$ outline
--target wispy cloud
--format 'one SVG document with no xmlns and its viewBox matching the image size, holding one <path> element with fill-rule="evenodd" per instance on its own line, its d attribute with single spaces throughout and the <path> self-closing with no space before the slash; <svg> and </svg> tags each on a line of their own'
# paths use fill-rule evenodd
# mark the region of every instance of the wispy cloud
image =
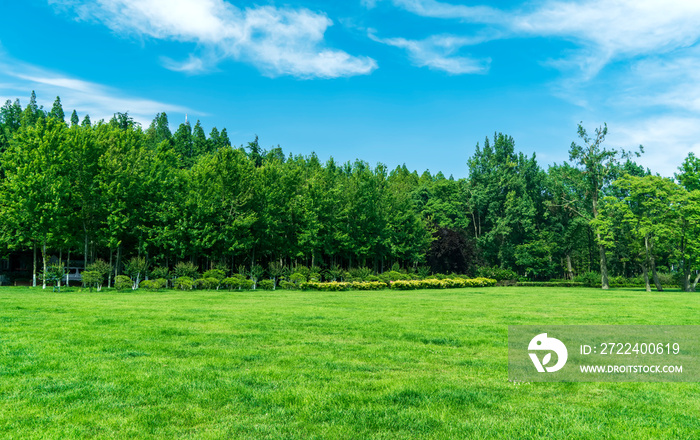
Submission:
<svg viewBox="0 0 700 440">
<path fill-rule="evenodd" d="M 417 15 L 426 17 L 460 19 L 471 21 L 488 22 L 495 22 L 501 19 L 502 12 L 491 7 L 485 6 L 475 6 L 455 5 L 434 0 L 390 0 L 394 5 Z M 373 8 L 380 0 L 363 0 L 362 4 L 369 8 Z"/>
<path fill-rule="evenodd" d="M 581 112 L 593 119 L 606 119 L 612 129 L 607 141 L 612 145 L 628 149 L 643 144 L 647 150 L 639 162 L 668 177 L 673 174 L 681 160 L 691 151 L 700 154 L 700 52 L 697 46 L 700 36 L 700 1 L 624 0 L 551 0 L 523 3 L 516 9 L 506 10 L 480 6 L 456 5 L 435 0 L 383 0 L 407 11 L 423 17 L 440 18 L 464 24 L 464 33 L 470 32 L 477 26 L 494 40 L 501 40 L 543 37 L 572 43 L 572 47 L 558 58 L 539 61 L 562 71 L 561 77 L 550 86 L 554 94 L 580 106 Z M 431 45 L 402 39 L 392 39 L 393 45 L 405 48 L 415 63 L 421 53 L 430 53 Z M 364 2 L 370 8 L 381 0 Z"/>
<path fill-rule="evenodd" d="M 109 120 L 115 112 L 128 112 L 136 121 L 147 126 L 158 112 L 177 113 L 181 114 L 190 113 L 203 114 L 182 106 L 136 97 L 126 96 L 122 91 L 99 84 L 71 77 L 39 67 L 13 60 L 0 53 L 0 100 L 28 97 L 29 91 L 35 90 L 40 104 L 49 109 L 56 96 L 60 96 L 66 113 L 70 113 L 73 109 L 77 110 L 81 117 L 88 113 L 93 121 L 101 119 Z M 28 102 L 22 100 L 23 106 Z"/>
<path fill-rule="evenodd" d="M 659 116 L 644 118 L 632 121 L 615 121 L 610 125 L 614 128 L 608 137 L 607 141 L 611 146 L 629 149 L 638 145 L 644 145 L 645 153 L 636 161 L 654 172 L 667 177 L 672 177 L 685 157 L 691 152 L 700 155 L 700 117 L 686 117 L 674 115 Z"/>
<path fill-rule="evenodd" d="M 557 37 L 575 42 L 581 46 L 577 55 L 559 63 L 559 67 L 575 67 L 592 77 L 610 61 L 655 52 L 664 52 L 692 45 L 700 38 L 700 2 L 688 1 L 628 0 L 589 0 L 573 1 L 551 0 L 539 3 L 530 3 L 516 10 L 501 10 L 485 6 L 471 6 L 455 5 L 434 0 L 390 0 L 394 5 L 420 16 L 458 20 L 487 25 L 500 33 L 499 38 L 511 38 L 527 36 Z M 369 8 L 374 2 L 364 2 Z"/>
<path fill-rule="evenodd" d="M 388 38 L 384 39 L 376 37 L 372 32 L 369 37 L 378 42 L 406 50 L 412 62 L 419 67 L 425 67 L 446 72 L 450 74 L 481 74 L 489 71 L 490 59 L 477 59 L 458 55 L 463 47 L 472 45 L 482 40 L 472 38 L 458 37 L 450 35 L 436 35 L 423 40 L 410 40 L 403 38 Z"/>
<path fill-rule="evenodd" d="M 341 50 L 327 47 L 324 38 L 327 28 L 334 23 L 324 14 L 304 9 L 280 8 L 269 6 L 241 9 L 223 0 L 100 0 L 95 2 L 79 0 L 49 0 L 56 6 L 76 14 L 79 19 L 101 22 L 117 33 L 143 36 L 161 39 L 195 43 L 202 49 L 209 51 L 207 57 L 192 57 L 181 63 L 166 61 L 166 67 L 176 70 L 195 72 L 205 70 L 220 60 L 227 58 L 251 63 L 270 76 L 289 75 L 305 78 L 332 78 L 368 74 L 378 67 L 376 61 L 368 57 L 351 55 Z"/>
</svg>

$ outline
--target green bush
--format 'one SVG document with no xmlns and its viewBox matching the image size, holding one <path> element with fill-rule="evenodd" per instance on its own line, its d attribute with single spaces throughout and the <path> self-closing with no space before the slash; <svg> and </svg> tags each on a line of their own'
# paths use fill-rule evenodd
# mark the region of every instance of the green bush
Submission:
<svg viewBox="0 0 700 440">
<path fill-rule="evenodd" d="M 378 276 L 379 280 L 380 280 L 387 283 L 392 281 L 401 280 L 407 280 L 411 278 L 408 275 L 401 273 L 397 271 L 391 270 L 392 271 L 385 272 L 381 274 Z"/>
<path fill-rule="evenodd" d="M 112 270 L 112 266 L 108 263 L 101 259 L 97 259 L 92 263 L 87 266 L 87 271 L 96 272 L 101 275 L 99 281 L 93 281 L 88 284 L 96 285 L 98 291 L 100 291 L 105 280 Z"/>
<path fill-rule="evenodd" d="M 611 287 L 642 287 L 646 285 L 642 277 L 627 278 L 622 276 L 617 276 L 609 278 L 609 283 Z"/>
<path fill-rule="evenodd" d="M 114 285 L 117 290 L 122 290 L 129 289 L 133 288 L 133 283 L 132 279 L 128 276 L 124 275 L 119 275 L 115 277 L 115 280 Z"/>
<path fill-rule="evenodd" d="M 366 267 L 359 267 L 361 268 L 351 269 L 348 271 L 349 275 L 349 279 L 356 281 L 367 281 L 367 278 L 373 275 L 373 271 Z"/>
<path fill-rule="evenodd" d="M 465 278 L 447 278 L 440 280 L 436 279 L 414 280 L 399 280 L 391 282 L 390 287 L 395 290 L 437 289 L 474 287 L 484 287 L 495 286 L 497 282 L 493 279 L 480 277 L 476 278 Z"/>
<path fill-rule="evenodd" d="M 225 272 L 223 270 L 217 269 L 212 269 L 207 271 L 202 274 L 202 278 L 213 278 L 219 281 L 223 280 L 226 276 Z"/>
<path fill-rule="evenodd" d="M 440 280 L 435 279 L 419 280 L 398 280 L 390 282 L 390 288 L 396 290 L 436 289 L 455 288 L 496 286 L 496 280 L 484 278 L 465 279 L 459 278 Z M 352 289 L 359 290 L 378 290 L 387 288 L 387 283 L 380 282 L 327 282 L 323 283 L 313 282 L 302 283 L 301 288 L 305 290 L 332 291 L 344 291 Z"/>
<path fill-rule="evenodd" d="M 84 287 L 89 287 L 90 292 L 92 292 L 92 288 L 95 287 L 100 288 L 103 281 L 103 277 L 101 273 L 97 271 L 93 270 L 89 270 L 87 271 L 83 271 L 81 275 L 82 283 Z"/>
<path fill-rule="evenodd" d="M 332 291 L 343 291 L 348 290 L 352 287 L 352 283 L 332 281 L 333 282 L 318 282 L 311 281 L 302 284 L 301 287 L 304 290 Z"/>
<path fill-rule="evenodd" d="M 167 280 L 170 276 L 171 275 L 169 267 L 165 267 L 161 266 L 162 267 L 156 267 L 151 271 L 151 275 L 157 279 L 158 279 L 162 278 Z"/>
<path fill-rule="evenodd" d="M 219 280 L 212 277 L 206 278 L 201 278 L 194 280 L 193 285 L 194 288 L 198 289 L 211 290 L 219 288 Z"/>
<path fill-rule="evenodd" d="M 265 279 L 260 281 L 259 280 L 258 287 L 264 290 L 271 290 L 275 287 L 274 280 Z"/>
<path fill-rule="evenodd" d="M 194 281 L 191 277 L 185 276 L 180 276 L 174 280 L 173 285 L 175 289 L 184 290 L 192 290 L 194 286 Z"/>
<path fill-rule="evenodd" d="M 358 290 L 379 290 L 387 288 L 387 284 L 383 282 L 379 281 L 366 281 L 362 282 L 352 282 L 352 288 Z"/>
<path fill-rule="evenodd" d="M 188 261 L 186 262 L 182 261 L 177 264 L 174 269 L 174 273 L 176 277 L 188 277 L 194 279 L 198 278 L 199 273 L 198 272 L 198 268 L 195 264 Z"/>
<path fill-rule="evenodd" d="M 495 266 L 493 267 L 482 267 L 478 268 L 477 273 L 479 277 L 494 279 L 497 281 L 501 281 L 518 280 L 518 274 L 512 270 L 499 267 Z"/>
<path fill-rule="evenodd" d="M 298 285 L 293 282 L 282 280 L 279 284 L 279 288 L 287 290 L 295 290 L 299 289 L 299 285 Z"/>
<path fill-rule="evenodd" d="M 535 287 L 587 287 L 582 283 L 573 281 L 565 280 L 554 280 L 550 281 L 543 281 L 539 282 L 535 281 L 519 281 L 516 286 Z"/>
<path fill-rule="evenodd" d="M 574 277 L 574 281 L 582 284 L 588 287 L 601 287 L 601 277 L 600 273 L 594 272 L 586 272 L 588 273 L 581 274 Z"/>
<path fill-rule="evenodd" d="M 289 276 L 289 282 L 290 282 L 296 285 L 297 287 L 302 283 L 307 281 L 307 277 L 303 274 L 299 272 L 295 272 Z"/>
<path fill-rule="evenodd" d="M 145 280 L 141 281 L 138 287 L 140 289 L 151 290 L 155 290 L 155 285 L 153 280 Z"/>
<path fill-rule="evenodd" d="M 225 278 L 221 281 L 221 286 L 222 286 L 230 290 L 237 289 L 242 289 L 242 282 L 246 280 L 244 276 L 239 274 L 235 274 L 235 275 L 231 277 Z"/>
</svg>

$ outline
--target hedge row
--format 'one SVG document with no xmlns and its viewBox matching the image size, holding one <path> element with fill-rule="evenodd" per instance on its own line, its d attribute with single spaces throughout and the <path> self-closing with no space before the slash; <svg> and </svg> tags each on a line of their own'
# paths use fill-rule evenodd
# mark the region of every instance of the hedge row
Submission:
<svg viewBox="0 0 700 440">
<path fill-rule="evenodd" d="M 302 283 L 300 287 L 303 290 L 332 291 L 363 290 L 379 290 L 387 288 L 387 283 L 379 281 L 357 282 L 334 282 L 310 282 Z"/>
<path fill-rule="evenodd" d="M 484 287 L 495 286 L 497 282 L 495 279 L 479 277 L 478 278 L 466 279 L 459 278 L 445 279 L 440 280 L 436 279 L 414 280 L 403 280 L 391 282 L 391 289 L 398 290 L 434 289 L 458 288 L 473 287 Z"/>
<path fill-rule="evenodd" d="M 539 282 L 535 281 L 533 282 L 524 282 L 520 281 L 522 282 L 517 282 L 517 286 L 536 287 L 587 287 L 587 284 L 581 282 L 571 281 L 547 281 Z"/>
</svg>

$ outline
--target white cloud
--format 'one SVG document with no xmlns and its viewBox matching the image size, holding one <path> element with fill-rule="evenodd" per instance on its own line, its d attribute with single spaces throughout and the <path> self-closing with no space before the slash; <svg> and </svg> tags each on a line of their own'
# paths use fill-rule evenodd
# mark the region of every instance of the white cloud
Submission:
<svg viewBox="0 0 700 440">
<path fill-rule="evenodd" d="M 167 57 L 160 57 L 163 64 L 167 69 L 175 71 L 193 74 L 201 73 L 209 70 L 211 68 L 203 58 L 192 55 L 190 55 L 187 60 L 180 62 L 171 59 Z"/>
<path fill-rule="evenodd" d="M 517 10 L 508 11 L 482 6 L 471 6 L 455 5 L 434 0 L 391 0 L 394 5 L 421 16 L 465 21 L 489 26 L 500 33 L 499 38 L 510 38 L 527 36 L 538 37 L 557 37 L 575 42 L 581 46 L 576 56 L 554 63 L 559 67 L 574 67 L 584 72 L 586 78 L 594 77 L 609 61 L 652 53 L 665 52 L 692 45 L 700 38 L 700 2 L 695 1 L 625 0 L 590 0 L 572 1 L 552 0 L 528 4 Z M 371 3 L 364 2 L 370 7 Z"/>
<path fill-rule="evenodd" d="M 68 115 L 75 108 L 81 118 L 88 113 L 93 121 L 101 119 L 109 120 L 115 112 L 128 112 L 138 122 L 145 126 L 149 125 L 155 115 L 160 112 L 179 113 L 198 113 L 185 107 L 147 99 L 127 96 L 121 91 L 99 84 L 73 78 L 35 66 L 2 57 L 0 61 L 0 99 L 3 103 L 8 99 L 20 98 L 23 105 L 26 105 L 30 90 L 35 90 L 39 104 L 49 109 L 57 95 L 61 97 L 62 106 Z"/>
<path fill-rule="evenodd" d="M 514 30 L 542 36 L 561 36 L 594 45 L 605 53 L 627 56 L 660 51 L 691 45 L 700 37 L 700 28 L 696 25 L 700 19 L 700 2 L 689 1 L 627 0 L 589 0 L 577 2 L 548 1 L 532 12 L 515 14 L 508 25 Z"/>
<path fill-rule="evenodd" d="M 435 18 L 448 18 L 484 22 L 495 22 L 501 19 L 502 12 L 496 9 L 486 6 L 475 6 L 455 5 L 434 0 L 392 0 L 393 4 L 417 15 Z M 362 4 L 369 8 L 374 8 L 379 0 L 363 0 Z"/>
<path fill-rule="evenodd" d="M 287 75 L 308 78 L 329 78 L 368 74 L 377 68 L 376 61 L 368 57 L 353 56 L 343 51 L 326 47 L 324 43 L 325 32 L 333 23 L 326 15 L 305 9 L 280 8 L 269 6 L 241 9 L 223 0 L 100 0 L 93 2 L 86 1 L 50 0 L 53 4 L 75 12 L 80 19 L 101 22 L 117 33 L 194 43 L 210 52 L 210 64 L 224 58 L 250 62 L 270 76 Z M 182 64 L 166 60 L 166 67 L 176 70 L 195 72 L 204 70 L 210 66 L 199 57 L 191 57 Z"/>
<path fill-rule="evenodd" d="M 672 177 L 686 156 L 691 152 L 700 155 L 700 117 L 683 117 L 668 115 L 667 116 L 648 118 L 630 122 L 615 122 L 611 124 L 611 131 L 606 141 L 610 146 L 628 149 L 632 149 L 639 145 L 644 145 L 645 153 L 636 162 L 666 177 Z"/>
<path fill-rule="evenodd" d="M 472 45 L 482 40 L 446 35 L 436 35 L 423 40 L 410 40 L 402 38 L 395 38 L 381 39 L 370 33 L 370 37 L 376 41 L 392 46 L 405 49 L 413 63 L 420 67 L 428 67 L 432 69 L 444 71 L 451 74 L 472 74 L 488 72 L 490 60 L 477 59 L 456 55 L 465 46 Z"/>
</svg>

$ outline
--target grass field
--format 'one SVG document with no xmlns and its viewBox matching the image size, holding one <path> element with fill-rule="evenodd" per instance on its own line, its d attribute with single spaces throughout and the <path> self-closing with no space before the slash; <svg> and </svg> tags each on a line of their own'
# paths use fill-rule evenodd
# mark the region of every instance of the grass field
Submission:
<svg viewBox="0 0 700 440">
<path fill-rule="evenodd" d="M 60 293 L 22 288 L 0 288 L 0 439 L 129 438 L 268 439 L 564 439 L 661 438 L 688 439 L 700 437 L 700 383 L 510 383 L 507 379 L 507 328 L 508 324 L 700 324 L 700 295 L 677 292 L 647 293 L 641 290 L 603 290 L 512 287 L 410 292 L 264 292 Z"/>
</svg>

